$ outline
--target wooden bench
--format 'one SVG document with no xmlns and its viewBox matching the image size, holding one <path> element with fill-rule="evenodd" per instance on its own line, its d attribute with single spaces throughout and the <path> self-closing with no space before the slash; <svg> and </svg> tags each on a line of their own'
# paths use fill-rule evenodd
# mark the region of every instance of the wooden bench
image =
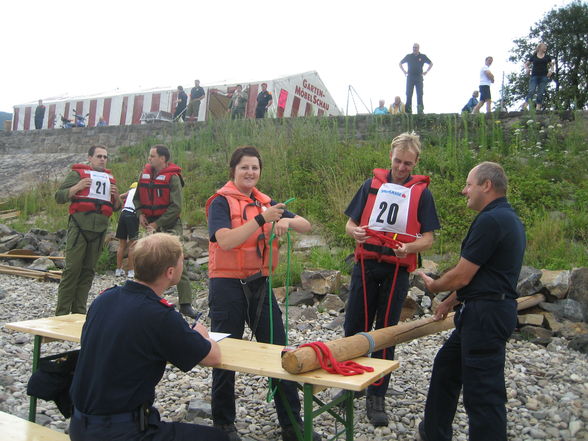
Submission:
<svg viewBox="0 0 588 441">
<path fill-rule="evenodd" d="M 2 441 L 70 441 L 69 436 L 64 433 L 55 431 L 51 429 L 4 412 L 0 412 L 0 432 Z"/>
</svg>

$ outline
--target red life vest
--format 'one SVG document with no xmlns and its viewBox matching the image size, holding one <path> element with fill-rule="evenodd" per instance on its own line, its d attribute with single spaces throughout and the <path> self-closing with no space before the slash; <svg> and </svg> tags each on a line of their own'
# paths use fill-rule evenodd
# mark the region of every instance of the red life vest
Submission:
<svg viewBox="0 0 588 441">
<path fill-rule="evenodd" d="M 96 212 L 109 217 L 113 214 L 113 201 L 111 195 L 106 196 L 108 200 L 96 198 L 91 196 L 92 190 L 99 192 L 100 190 L 100 185 L 98 181 L 97 184 L 98 188 L 95 188 L 94 181 L 91 186 L 83 189 L 76 193 L 72 199 L 69 209 L 69 213 L 72 214 L 79 212 Z M 85 164 L 74 164 L 71 169 L 75 171 L 80 175 L 80 179 L 91 178 L 91 172 L 98 172 L 89 165 Z M 107 175 L 111 185 L 116 184 L 116 181 L 109 170 L 105 169 L 102 171 Z"/>
<path fill-rule="evenodd" d="M 159 217 L 165 213 L 170 204 L 170 183 L 172 176 L 178 175 L 183 185 L 181 174 L 181 168 L 173 163 L 169 163 L 167 167 L 161 170 L 156 176 L 151 164 L 146 164 L 141 174 L 138 185 L 140 204 L 138 208 L 148 218 L 154 218 Z"/>
<path fill-rule="evenodd" d="M 230 250 L 222 250 L 217 242 L 209 241 L 209 261 L 208 266 L 210 278 L 226 278 L 243 279 L 260 272 L 266 277 L 269 273 L 269 256 L 270 252 L 269 241 L 272 225 L 271 223 L 266 223 L 240 245 Z M 220 195 L 226 197 L 229 207 L 231 222 L 231 228 L 237 228 L 262 213 L 263 207 L 270 208 L 271 198 L 253 187 L 252 198 L 245 195 L 239 191 L 232 181 L 229 181 L 212 196 L 208 200 L 206 204 L 206 214 L 207 218 L 210 205 L 214 199 Z M 278 261 L 278 242 L 276 238 L 272 244 L 272 272 L 276 268 Z"/>
<path fill-rule="evenodd" d="M 394 237 L 398 242 L 409 243 L 415 241 L 417 236 L 420 232 L 421 225 L 418 219 L 418 207 L 421 195 L 428 185 L 430 181 L 429 176 L 414 175 L 402 186 L 411 188 L 408 212 L 407 226 L 405 234 L 388 232 L 383 233 L 387 236 Z M 372 236 L 363 244 L 358 244 L 355 251 L 355 256 L 356 260 L 362 259 L 371 259 L 390 263 L 394 263 L 407 268 L 410 273 L 417 268 L 417 254 L 410 254 L 401 259 L 395 256 L 393 249 L 386 246 L 383 241 Z M 374 176 L 372 180 L 366 203 L 361 216 L 360 225 L 368 225 L 374 208 L 374 204 L 379 190 L 382 185 L 390 182 L 389 177 L 390 171 L 385 169 L 374 169 Z"/>
</svg>

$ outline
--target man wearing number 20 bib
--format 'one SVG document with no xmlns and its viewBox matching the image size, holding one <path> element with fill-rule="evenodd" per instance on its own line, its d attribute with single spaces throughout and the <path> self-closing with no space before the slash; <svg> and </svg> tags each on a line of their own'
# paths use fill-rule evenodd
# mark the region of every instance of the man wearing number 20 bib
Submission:
<svg viewBox="0 0 588 441">
<path fill-rule="evenodd" d="M 402 307 L 409 288 L 409 273 L 417 268 L 418 253 L 431 247 L 433 240 L 433 231 L 440 228 L 433 198 L 428 188 L 429 176 L 410 175 L 418 162 L 420 151 L 420 141 L 418 135 L 405 133 L 394 138 L 391 144 L 391 169 L 375 169 L 373 177 L 365 181 L 345 211 L 345 215 L 349 217 L 345 232 L 356 240 L 355 263 L 352 274 L 344 326 L 345 337 L 372 330 L 375 318 L 375 329 L 398 324 Z M 384 399 L 390 379 L 389 375 L 367 388 L 366 409 L 369 422 L 375 426 L 388 426 Z M 393 360 L 394 356 L 394 347 L 372 353 L 373 357 Z"/>
<path fill-rule="evenodd" d="M 56 193 L 55 198 L 57 203 L 70 203 L 65 255 L 65 265 L 58 290 L 56 315 L 75 313 L 85 314 L 88 294 L 93 281 L 95 267 L 101 252 L 110 217 L 114 211 L 120 209 L 121 203 L 115 180 L 110 171 L 105 168 L 108 156 L 106 148 L 102 146 L 92 146 L 88 152 L 88 164 L 75 164 Z"/>
</svg>

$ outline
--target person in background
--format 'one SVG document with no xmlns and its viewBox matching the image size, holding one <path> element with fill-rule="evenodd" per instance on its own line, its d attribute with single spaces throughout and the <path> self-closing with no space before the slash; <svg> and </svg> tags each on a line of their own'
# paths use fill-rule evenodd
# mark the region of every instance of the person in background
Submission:
<svg viewBox="0 0 588 441">
<path fill-rule="evenodd" d="M 429 176 L 411 175 L 420 158 L 421 146 L 419 137 L 413 134 L 403 133 L 392 140 L 389 156 L 391 164 L 390 169 L 374 169 L 372 178 L 365 180 L 345 211 L 348 220 L 344 231 L 356 241 L 355 262 L 352 272 L 344 325 L 345 336 L 371 331 L 375 321 L 374 330 L 397 324 L 400 318 L 401 310 L 409 289 L 409 273 L 417 269 L 419 253 L 431 247 L 434 238 L 433 232 L 440 227 L 432 194 L 428 188 Z M 390 379 L 388 375 L 375 385 L 370 385 L 367 390 L 366 407 L 368 419 L 373 426 L 387 426 L 389 421 L 385 408 L 385 398 Z M 371 354 L 376 358 L 394 359 L 394 346 Z M 397 241 L 397 248 L 372 234 L 367 228 Z"/>
<path fill-rule="evenodd" d="M 37 108 L 36 106 L 34 117 L 35 129 L 41 129 L 43 128 L 43 124 L 46 107 L 43 105 L 43 101 L 39 99 L 38 104 Z"/>
<path fill-rule="evenodd" d="M 148 162 L 145 166 L 139 178 L 138 190 L 133 197 L 133 203 L 139 215 L 140 225 L 146 229 L 148 234 L 156 232 L 166 232 L 181 237 L 183 233 L 182 223 L 180 218 L 183 200 L 182 189 L 184 183 L 181 174 L 181 168 L 170 161 L 171 156 L 169 150 L 165 145 L 157 144 L 152 147 L 149 152 Z M 180 308 L 180 312 L 186 316 L 194 318 L 196 314 L 192 306 L 192 290 L 185 265 L 180 282 L 177 285 Z"/>
<path fill-rule="evenodd" d="M 462 243 L 461 256 L 456 266 L 435 280 L 423 273 L 419 273 L 428 291 L 434 293 L 445 291 L 452 293 L 435 309 L 435 320 L 444 319 L 450 311 L 460 305 L 454 316 L 455 329 L 436 355 L 433 366 L 423 421 L 419 424 L 417 434 L 420 441 L 449 441 L 453 439 L 453 422 L 461 391 L 469 423 L 469 441 L 507 441 L 506 391 L 504 374 L 506 343 L 517 325 L 517 285 L 526 245 L 524 226 L 507 199 L 507 178 L 502 166 L 492 162 L 482 162 L 469 172 L 462 193 L 466 198 L 467 207 L 478 213 Z"/>
<path fill-rule="evenodd" d="M 462 112 L 466 112 L 471 113 L 475 107 L 478 103 L 478 99 L 479 93 L 476 89 L 472 94 L 472 96 L 468 101 L 464 107 L 462 108 Z"/>
<path fill-rule="evenodd" d="M 178 121 L 180 117 L 185 121 L 186 115 L 187 100 L 188 100 L 187 94 L 184 91 L 182 86 L 177 86 L 177 94 L 178 98 L 176 101 L 176 108 L 173 117 L 174 121 Z"/>
<path fill-rule="evenodd" d="M 155 389 L 170 362 L 185 373 L 197 365 L 212 366 L 221 362 L 221 347 L 209 336 L 207 328 L 199 322 L 190 327 L 174 307 L 162 297 L 166 289 L 178 283 L 183 272 L 182 246 L 178 238 L 168 234 L 158 233 L 139 240 L 135 246 L 136 281 L 127 280 L 124 286 L 115 286 L 103 292 L 92 303 L 82 330 L 80 351 L 70 391 L 74 409 L 69 428 L 71 441 L 93 441 L 116 440 L 184 441 L 188 440 L 229 441 L 224 433 L 211 427 L 194 424 L 161 421 L 158 410 L 154 407 Z"/>
<path fill-rule="evenodd" d="M 129 191 L 121 195 L 121 199 L 125 201 L 121 212 L 115 237 L 119 240 L 119 245 L 117 251 L 117 267 L 115 271 L 115 276 L 120 277 L 124 276 L 125 272 L 123 268 L 123 259 L 128 249 L 128 278 L 134 278 L 133 249 L 138 238 L 139 222 L 133 201 L 137 186 L 137 181 L 131 184 Z"/>
<path fill-rule="evenodd" d="M 400 96 L 396 96 L 393 103 L 390 105 L 389 112 L 391 114 L 402 114 L 406 113 L 404 103 L 402 103 Z"/>
<path fill-rule="evenodd" d="M 245 110 L 248 99 L 248 92 L 243 90 L 241 85 L 238 84 L 231 97 L 229 103 L 227 111 L 231 114 L 231 119 L 240 119 L 244 118 L 245 114 Z"/>
<path fill-rule="evenodd" d="M 493 61 L 493 57 L 489 56 L 486 57 L 484 66 L 480 69 L 480 84 L 479 88 L 480 94 L 480 100 L 478 104 L 473 108 L 472 113 L 478 113 L 483 105 L 486 104 L 486 113 L 491 113 L 491 92 L 490 87 L 493 82 L 494 84 L 494 75 L 489 69 Z"/>
<path fill-rule="evenodd" d="M 120 209 L 121 203 L 115 180 L 110 171 L 106 167 L 108 155 L 105 146 L 92 146 L 88 151 L 88 164 L 75 164 L 55 194 L 56 203 L 70 203 L 65 255 L 65 265 L 58 289 L 56 312 L 56 316 L 74 313 L 85 314 L 88 294 L 94 278 L 95 267 L 101 252 L 110 217 L 114 211 Z"/>
<path fill-rule="evenodd" d="M 256 118 L 259 119 L 264 118 L 268 108 L 272 105 L 273 99 L 272 94 L 267 89 L 267 83 L 263 82 L 261 85 L 262 90 L 257 97 L 257 104 L 255 114 Z"/>
<path fill-rule="evenodd" d="M 379 99 L 379 105 L 378 107 L 374 109 L 373 114 L 376 115 L 384 115 L 388 114 L 388 110 L 385 105 L 385 100 L 381 99 L 380 101 Z"/>
<path fill-rule="evenodd" d="M 406 88 L 406 113 L 412 113 L 412 101 L 413 91 L 416 87 L 417 99 L 417 110 L 420 115 L 424 112 L 423 95 L 423 78 L 431 69 L 433 64 L 429 58 L 420 52 L 420 45 L 417 43 L 413 43 L 413 52 L 405 56 L 399 63 L 400 68 L 407 77 Z M 424 63 L 428 65 L 427 70 L 423 72 Z M 404 69 L 403 64 L 407 63 L 407 70 Z"/>
<path fill-rule="evenodd" d="M 212 332 L 230 333 L 232 338 L 242 339 L 245 323 L 247 323 L 258 342 L 286 345 L 286 335 L 279 306 L 268 282 L 268 274 L 276 268 L 278 260 L 278 242 L 277 238 L 270 244 L 269 239 L 272 231 L 280 238 L 290 229 L 302 233 L 311 231 L 311 225 L 306 219 L 287 210 L 285 204 L 276 202 L 258 190 L 256 186 L 261 176 L 262 166 L 261 156 L 255 147 L 245 146 L 236 149 L 230 159 L 230 180 L 207 201 L 206 206 L 209 234 L 209 306 Z M 213 369 L 212 416 L 214 425 L 227 433 L 232 441 L 240 440 L 235 424 L 235 372 L 221 369 Z M 274 398 L 283 441 L 296 441 L 297 437 L 281 395 L 278 391 Z M 290 381 L 280 381 L 280 386 L 298 424 L 301 424 L 299 399 L 296 384 Z M 321 440 L 316 432 L 313 436 L 314 441 Z"/>
<path fill-rule="evenodd" d="M 538 45 L 535 51 L 525 63 L 525 69 L 528 76 L 530 73 L 529 86 L 529 91 L 522 109 L 526 111 L 536 92 L 536 110 L 542 110 L 545 91 L 548 84 L 553 73 L 554 62 L 551 56 L 547 54 L 547 45 L 541 41 Z"/>
<path fill-rule="evenodd" d="M 106 120 L 105 120 L 103 116 L 100 116 L 97 125 L 99 127 L 103 127 L 108 126 L 108 124 Z"/>
<path fill-rule="evenodd" d="M 190 102 L 187 109 L 187 115 L 189 121 L 197 121 L 199 113 L 200 105 L 205 96 L 205 91 L 200 85 L 200 81 L 195 79 L 194 86 L 191 90 L 190 95 Z"/>
</svg>

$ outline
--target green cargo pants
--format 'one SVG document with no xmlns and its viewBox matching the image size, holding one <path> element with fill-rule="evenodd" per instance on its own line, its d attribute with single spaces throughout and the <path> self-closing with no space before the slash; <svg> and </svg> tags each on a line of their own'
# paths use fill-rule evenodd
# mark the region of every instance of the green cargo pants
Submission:
<svg viewBox="0 0 588 441">
<path fill-rule="evenodd" d="M 177 284 L 178 296 L 179 304 L 192 304 L 192 292 L 190 282 L 187 273 L 187 265 L 184 265 L 182 274 L 180 282 Z M 172 234 L 176 236 L 181 237 L 183 233 L 182 223 L 179 218 L 176 223 L 172 226 L 168 228 L 158 228 L 157 231 Z"/>
</svg>

